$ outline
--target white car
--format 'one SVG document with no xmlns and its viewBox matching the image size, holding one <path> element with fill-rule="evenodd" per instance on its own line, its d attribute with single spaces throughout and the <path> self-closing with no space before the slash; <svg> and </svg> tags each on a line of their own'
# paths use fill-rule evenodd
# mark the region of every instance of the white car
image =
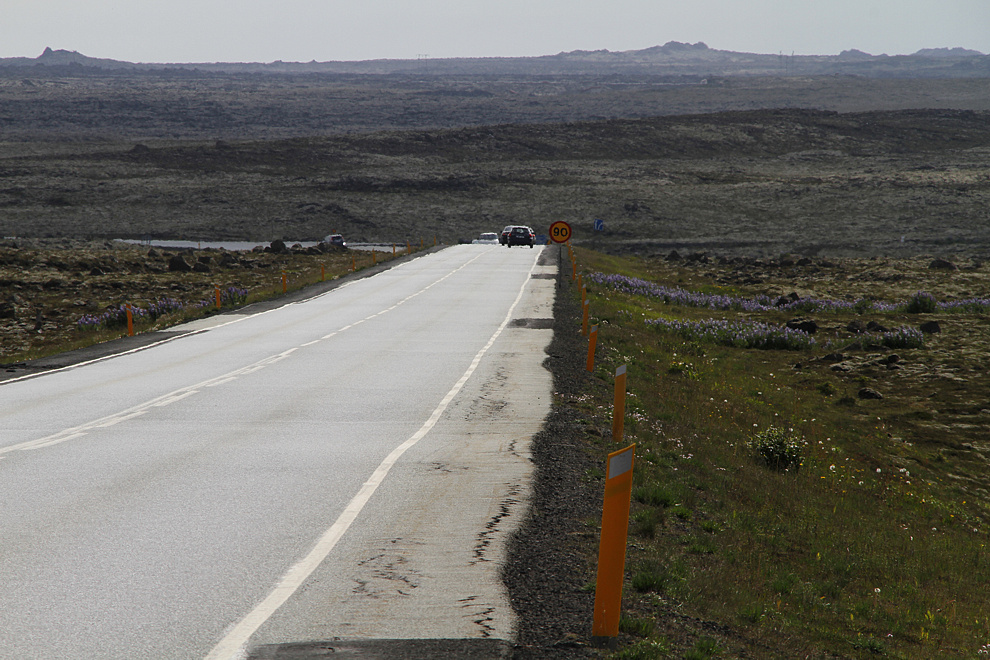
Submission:
<svg viewBox="0 0 990 660">
<path fill-rule="evenodd" d="M 479 238 L 472 241 L 472 243 L 477 244 L 498 244 L 499 242 L 498 235 L 493 232 L 486 232 L 480 234 Z"/>
</svg>

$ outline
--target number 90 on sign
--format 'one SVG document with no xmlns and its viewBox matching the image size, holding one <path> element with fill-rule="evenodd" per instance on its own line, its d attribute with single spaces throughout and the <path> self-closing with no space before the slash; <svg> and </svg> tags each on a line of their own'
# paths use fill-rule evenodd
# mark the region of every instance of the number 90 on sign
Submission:
<svg viewBox="0 0 990 660">
<path fill-rule="evenodd" d="M 557 243 L 565 243 L 571 238 L 571 228 L 569 224 L 563 221 L 556 221 L 550 225 L 549 234 L 551 240 Z"/>
</svg>

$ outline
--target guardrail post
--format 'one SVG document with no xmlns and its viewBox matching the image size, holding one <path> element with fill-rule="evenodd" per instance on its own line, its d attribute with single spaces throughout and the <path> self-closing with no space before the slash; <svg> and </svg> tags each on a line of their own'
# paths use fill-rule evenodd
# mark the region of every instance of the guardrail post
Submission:
<svg viewBox="0 0 990 660">
<path fill-rule="evenodd" d="M 593 372 L 594 368 L 595 355 L 597 340 L 598 325 L 597 324 L 591 327 L 589 335 L 589 340 L 586 370 L 589 372 Z"/>
<path fill-rule="evenodd" d="M 634 462 L 635 444 L 608 455 L 595 595 L 593 622 L 593 643 L 597 646 L 614 647 L 619 630 L 622 591 Z"/>
<path fill-rule="evenodd" d="M 621 442 L 624 430 L 624 415 L 626 387 L 626 365 L 622 365 L 617 369 L 615 374 L 613 414 L 612 435 L 613 442 Z"/>
</svg>

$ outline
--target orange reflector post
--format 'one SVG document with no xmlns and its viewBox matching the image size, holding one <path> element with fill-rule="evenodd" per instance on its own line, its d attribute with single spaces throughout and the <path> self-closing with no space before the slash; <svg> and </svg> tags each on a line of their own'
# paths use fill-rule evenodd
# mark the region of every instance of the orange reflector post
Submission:
<svg viewBox="0 0 990 660">
<path fill-rule="evenodd" d="M 287 273 L 283 271 L 282 273 L 282 277 L 283 293 L 287 293 Z"/>
<path fill-rule="evenodd" d="M 597 338 L 598 325 L 593 325 L 590 330 L 586 370 L 589 372 L 593 372 L 594 368 L 595 354 Z"/>
<path fill-rule="evenodd" d="M 127 322 L 128 336 L 134 336 L 133 318 L 133 314 L 131 305 L 127 303 L 126 308 L 126 314 Z"/>
<path fill-rule="evenodd" d="M 624 426 L 624 416 L 626 385 L 626 365 L 622 365 L 616 370 L 614 390 L 614 399 L 612 433 L 612 438 L 614 442 L 621 442 L 623 436 Z"/>
<path fill-rule="evenodd" d="M 356 258 L 352 253 L 352 272 L 355 272 L 356 270 Z"/>
<path fill-rule="evenodd" d="M 617 637 L 619 630 L 622 591 L 634 462 L 635 443 L 623 449 L 608 455 L 595 596 L 592 634 L 595 642 L 608 644 Z"/>
<path fill-rule="evenodd" d="M 215 300 L 216 308 L 219 309 L 221 308 L 221 293 L 220 288 L 217 284 L 215 287 Z"/>
<path fill-rule="evenodd" d="M 396 255 L 396 245 L 394 242 L 392 246 L 393 250 L 393 257 L 397 256 Z"/>
</svg>

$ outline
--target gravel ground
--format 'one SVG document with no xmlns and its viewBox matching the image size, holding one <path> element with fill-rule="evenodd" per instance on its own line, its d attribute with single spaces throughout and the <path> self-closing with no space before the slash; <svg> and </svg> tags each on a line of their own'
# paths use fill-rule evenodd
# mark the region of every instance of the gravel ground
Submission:
<svg viewBox="0 0 990 660">
<path fill-rule="evenodd" d="M 601 519 L 601 480 L 589 481 L 586 475 L 597 463 L 589 450 L 573 410 L 561 404 L 559 400 L 579 392 L 588 377 L 582 356 L 586 355 L 587 340 L 580 335 L 579 306 L 572 295 L 570 280 L 558 273 L 558 293 L 555 305 L 554 335 L 545 365 L 553 372 L 556 403 L 542 430 L 533 440 L 532 451 L 536 466 L 534 488 L 529 517 L 514 538 L 503 577 L 520 620 L 518 634 L 512 657 L 517 659 L 590 657 L 597 653 L 590 645 L 594 594 L 586 586 L 594 583 L 597 547 L 597 527 L 586 526 L 586 521 Z"/>
</svg>

